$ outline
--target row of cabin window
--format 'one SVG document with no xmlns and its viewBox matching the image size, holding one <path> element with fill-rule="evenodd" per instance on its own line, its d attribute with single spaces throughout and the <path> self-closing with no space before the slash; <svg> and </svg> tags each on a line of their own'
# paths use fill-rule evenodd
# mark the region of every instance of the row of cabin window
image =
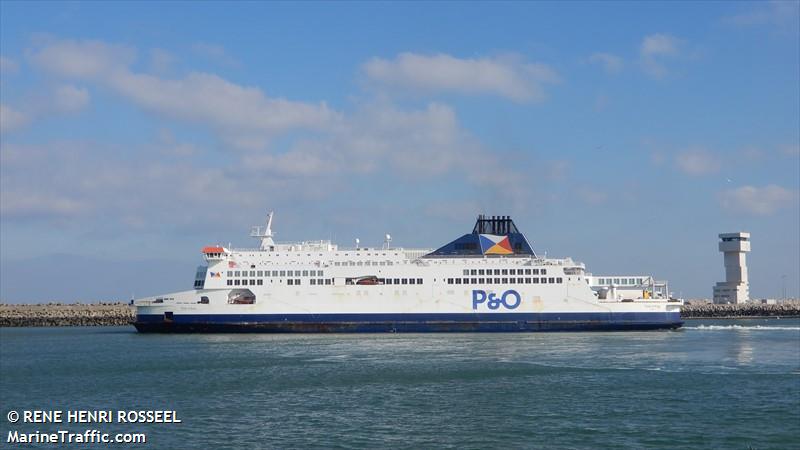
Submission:
<svg viewBox="0 0 800 450">
<path fill-rule="evenodd" d="M 563 283 L 563 279 L 560 277 L 540 277 L 542 278 L 534 277 L 532 278 L 528 277 L 520 278 L 447 278 L 447 284 L 558 284 Z"/>
<path fill-rule="evenodd" d="M 533 275 L 547 275 L 547 269 L 478 269 L 463 269 L 463 275 Z"/>
<path fill-rule="evenodd" d="M 404 278 L 400 279 L 394 279 L 388 278 L 390 279 L 379 279 L 379 282 L 383 280 L 385 284 L 392 284 L 396 285 L 401 284 L 405 285 L 406 284 L 414 284 L 423 285 L 423 279 L 421 278 L 413 279 L 415 278 L 408 279 Z"/>
<path fill-rule="evenodd" d="M 263 279 L 237 280 L 239 279 L 231 280 L 227 280 L 227 285 L 232 286 L 238 286 L 240 285 L 245 286 L 249 285 L 253 286 L 256 285 L 260 286 L 263 285 Z M 310 285 L 332 285 L 332 280 L 330 279 L 310 279 Z M 287 279 L 287 285 L 301 285 L 301 279 Z"/>
<path fill-rule="evenodd" d="M 611 285 L 609 284 L 622 285 L 640 285 L 644 284 L 644 278 L 599 278 L 597 280 L 597 284 L 606 285 L 606 284 Z"/>
<path fill-rule="evenodd" d="M 423 279 L 419 278 L 413 279 L 415 278 L 401 278 L 395 279 L 389 278 L 383 279 L 385 278 L 378 278 L 377 280 L 378 284 L 393 285 L 408 285 L 406 284 L 415 285 L 415 284 L 422 285 L 423 283 Z"/>
<path fill-rule="evenodd" d="M 314 277 L 315 276 L 320 277 L 324 276 L 322 270 L 297 270 L 293 271 L 291 270 L 287 271 L 283 270 L 279 271 L 275 270 L 271 271 L 261 271 L 263 270 L 254 271 L 250 270 L 248 276 L 248 271 L 227 271 L 227 276 L 230 277 L 268 277 L 303 276 L 305 277 L 310 276 Z"/>
<path fill-rule="evenodd" d="M 334 264 L 336 266 L 378 266 L 394 265 L 393 261 L 361 261 L 356 262 L 354 261 L 342 261 L 344 262 L 335 261 Z"/>
</svg>

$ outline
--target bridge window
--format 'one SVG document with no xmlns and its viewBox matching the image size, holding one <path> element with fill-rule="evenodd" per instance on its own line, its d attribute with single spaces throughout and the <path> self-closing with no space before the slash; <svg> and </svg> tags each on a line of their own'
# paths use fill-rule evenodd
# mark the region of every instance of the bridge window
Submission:
<svg viewBox="0 0 800 450">
<path fill-rule="evenodd" d="M 232 271 L 227 271 L 227 276 L 230 277 L 234 274 L 233 273 Z"/>
<path fill-rule="evenodd" d="M 227 281 L 227 285 L 229 286 L 233 285 L 233 280 L 229 279 Z"/>
<path fill-rule="evenodd" d="M 542 274 L 540 275 L 545 275 L 547 274 L 547 270 L 545 269 L 541 269 L 540 273 Z"/>
<path fill-rule="evenodd" d="M 506 269 L 502 269 L 502 275 L 506 275 L 508 274 L 508 270 Z"/>
<path fill-rule="evenodd" d="M 510 269 L 509 273 L 510 275 L 514 275 L 516 274 L 516 270 L 514 269 Z"/>
<path fill-rule="evenodd" d="M 500 269 L 494 269 L 494 275 L 500 275 Z"/>
<path fill-rule="evenodd" d="M 531 275 L 531 269 L 525 269 L 524 274 L 527 275 Z"/>
<path fill-rule="evenodd" d="M 561 284 L 563 281 L 564 280 L 560 277 L 559 277 L 557 278 L 556 279 L 556 283 Z"/>
<path fill-rule="evenodd" d="M 551 284 L 555 283 L 555 279 L 552 277 L 551 276 L 548 280 L 549 283 Z"/>
<path fill-rule="evenodd" d="M 500 284 L 501 280 L 500 282 L 500 278 L 494 278 L 495 282 L 495 284 Z"/>
<path fill-rule="evenodd" d="M 263 285 L 263 279 L 258 279 L 257 281 L 257 285 Z"/>
<path fill-rule="evenodd" d="M 509 283 L 512 284 L 516 284 L 516 279 L 512 277 L 512 278 L 509 279 Z"/>
</svg>

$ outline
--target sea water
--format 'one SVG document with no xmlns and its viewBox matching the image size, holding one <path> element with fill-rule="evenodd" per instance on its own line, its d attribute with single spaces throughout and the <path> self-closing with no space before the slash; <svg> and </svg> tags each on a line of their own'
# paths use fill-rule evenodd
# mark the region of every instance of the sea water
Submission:
<svg viewBox="0 0 800 450">
<path fill-rule="evenodd" d="M 139 432 L 146 434 L 148 448 L 380 448 L 600 448 L 800 448 L 800 319 L 753 319 L 749 320 L 691 320 L 679 331 L 552 333 L 450 334 L 339 334 L 269 335 L 257 334 L 177 335 L 137 334 L 132 327 L 24 328 L 0 330 L 0 447 L 20 446 L 6 443 L 9 432 L 30 433 L 67 429 L 78 433 L 90 427 L 106 433 Z M 6 414 L 31 410 L 96 411 L 173 411 L 181 423 L 10 423 Z M 109 445 L 79 445 L 87 449 Z M 51 443 L 33 447 L 54 448 Z"/>
</svg>

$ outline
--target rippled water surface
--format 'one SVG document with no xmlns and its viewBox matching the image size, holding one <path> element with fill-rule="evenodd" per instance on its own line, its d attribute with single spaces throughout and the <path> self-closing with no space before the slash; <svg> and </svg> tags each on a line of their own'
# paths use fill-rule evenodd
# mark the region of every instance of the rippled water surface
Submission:
<svg viewBox="0 0 800 450">
<path fill-rule="evenodd" d="M 608 447 L 629 448 L 800 448 L 800 319 L 694 321 L 680 331 L 600 333 L 498 334 L 214 335 L 140 335 L 128 327 L 0 329 L 0 429 L 3 447 L 10 428 L 25 432 L 59 429 L 82 430 L 87 426 L 10 425 L 5 418 L 7 411 L 31 409 L 176 410 L 183 423 L 172 425 L 91 425 L 105 432 L 146 431 L 149 448 L 321 447 L 584 448 Z"/>
</svg>

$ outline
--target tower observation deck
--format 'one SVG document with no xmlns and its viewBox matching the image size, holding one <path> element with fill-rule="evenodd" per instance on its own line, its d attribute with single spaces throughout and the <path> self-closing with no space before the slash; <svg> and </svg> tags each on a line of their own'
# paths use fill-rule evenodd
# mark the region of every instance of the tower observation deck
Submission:
<svg viewBox="0 0 800 450">
<path fill-rule="evenodd" d="M 751 251 L 750 233 L 746 232 L 720 233 L 719 251 L 724 253 L 724 261 L 726 281 L 716 283 L 713 289 L 713 303 L 744 303 L 749 300 L 749 286 L 746 262 L 746 253 Z"/>
</svg>

